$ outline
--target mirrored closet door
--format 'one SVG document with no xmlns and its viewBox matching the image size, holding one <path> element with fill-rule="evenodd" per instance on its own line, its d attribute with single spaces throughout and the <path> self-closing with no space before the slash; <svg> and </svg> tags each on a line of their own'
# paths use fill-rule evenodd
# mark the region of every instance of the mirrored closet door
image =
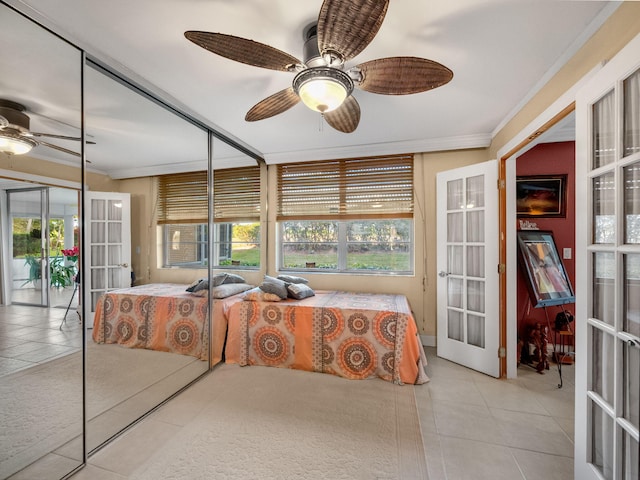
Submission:
<svg viewBox="0 0 640 480">
<path fill-rule="evenodd" d="M 78 194 L 82 182 L 80 157 L 81 115 L 81 51 L 4 4 L 0 4 L 0 118 L 3 126 L 0 130 L 0 373 L 0 478 L 60 478 L 83 464 L 83 374 L 82 329 L 74 309 L 64 322 L 66 308 L 74 290 L 75 264 L 61 252 L 78 245 L 77 233 Z"/>
</svg>

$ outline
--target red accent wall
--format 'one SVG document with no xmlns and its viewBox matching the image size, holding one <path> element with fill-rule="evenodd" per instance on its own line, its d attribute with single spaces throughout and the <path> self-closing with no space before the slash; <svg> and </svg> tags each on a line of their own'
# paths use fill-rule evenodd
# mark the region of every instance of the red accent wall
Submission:
<svg viewBox="0 0 640 480">
<path fill-rule="evenodd" d="M 545 144 L 538 145 L 516 159 L 516 176 L 567 174 L 567 194 L 566 217 L 562 218 L 518 218 L 517 230 L 521 228 L 518 220 L 528 220 L 537 224 L 539 230 L 547 230 L 552 232 L 559 253 L 572 285 L 575 288 L 575 143 L 571 141 Z M 546 324 L 545 312 L 543 308 L 533 308 L 529 300 L 529 295 L 527 287 L 526 273 L 518 265 L 518 284 L 517 288 L 518 302 L 518 334 L 519 338 L 525 338 L 527 326 L 539 322 Z M 546 307 L 552 330 L 556 315 L 563 308 L 575 314 L 574 304 Z M 563 248 L 572 248 L 572 259 L 563 259 Z"/>
</svg>

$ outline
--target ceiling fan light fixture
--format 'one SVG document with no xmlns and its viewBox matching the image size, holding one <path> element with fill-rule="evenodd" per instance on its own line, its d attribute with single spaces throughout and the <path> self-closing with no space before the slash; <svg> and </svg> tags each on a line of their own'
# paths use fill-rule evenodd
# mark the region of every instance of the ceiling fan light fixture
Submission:
<svg viewBox="0 0 640 480">
<path fill-rule="evenodd" d="M 33 147 L 37 146 L 36 142 L 28 138 L 23 137 L 19 135 L 8 132 L 0 132 L 0 151 L 12 155 L 20 155 L 28 153 Z"/>
<path fill-rule="evenodd" d="M 341 106 L 345 99 L 352 93 L 354 86 L 353 82 L 348 74 L 339 69 L 328 67 L 312 67 L 297 74 L 293 82 L 293 89 L 307 107 L 317 112 L 324 113 L 334 110 Z"/>
</svg>

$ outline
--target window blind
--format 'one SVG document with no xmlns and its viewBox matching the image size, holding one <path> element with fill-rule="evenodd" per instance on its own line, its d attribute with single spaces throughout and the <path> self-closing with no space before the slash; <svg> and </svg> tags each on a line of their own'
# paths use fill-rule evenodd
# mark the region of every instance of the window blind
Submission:
<svg viewBox="0 0 640 480">
<path fill-rule="evenodd" d="M 395 218 L 413 218 L 413 154 L 400 156 L 376 157 L 284 164 L 278 165 L 278 205 L 277 220 Z"/>
<path fill-rule="evenodd" d="M 158 224 L 208 223 L 208 204 L 207 171 L 200 171 L 177 174 L 165 175 L 158 177 Z M 214 171 L 214 222 L 224 222 L 252 221 L 260 218 L 260 166 L 224 169 Z"/>
</svg>

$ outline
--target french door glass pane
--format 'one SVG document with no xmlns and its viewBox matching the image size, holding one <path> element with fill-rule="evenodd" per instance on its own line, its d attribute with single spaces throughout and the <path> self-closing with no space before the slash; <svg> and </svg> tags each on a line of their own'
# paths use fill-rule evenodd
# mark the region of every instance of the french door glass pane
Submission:
<svg viewBox="0 0 640 480">
<path fill-rule="evenodd" d="M 600 408 L 597 404 L 591 401 L 592 443 L 591 462 L 598 468 L 606 480 L 613 479 L 613 455 L 614 425 L 613 420 L 605 413 Z"/>
<path fill-rule="evenodd" d="M 476 211 L 471 211 L 467 212 L 467 242 L 484 242 L 484 210 L 478 210 Z"/>
<path fill-rule="evenodd" d="M 448 278 L 447 301 L 448 306 L 458 308 L 463 308 L 462 301 L 463 297 L 462 294 L 463 284 L 463 280 L 458 278 Z"/>
<path fill-rule="evenodd" d="M 594 178 L 592 187 L 593 195 L 593 224 L 594 228 L 593 243 L 600 244 L 607 244 L 614 243 L 615 239 L 615 181 L 613 172 L 610 172 Z"/>
<path fill-rule="evenodd" d="M 95 220 L 105 220 L 105 200 L 97 200 L 93 199 L 91 203 L 92 213 L 91 218 Z"/>
<path fill-rule="evenodd" d="M 625 285 L 624 296 L 625 304 L 623 322 L 623 330 L 640 338 L 640 254 L 626 254 L 624 257 L 624 287 Z"/>
<path fill-rule="evenodd" d="M 464 208 L 465 203 L 464 200 L 463 179 L 455 179 L 457 180 L 447 181 L 447 210 L 456 210 Z"/>
<path fill-rule="evenodd" d="M 614 346 L 615 344 L 613 336 L 592 326 L 588 326 L 592 331 L 592 354 L 591 358 L 592 366 L 592 390 L 600 395 L 610 406 L 613 402 L 614 388 Z"/>
<path fill-rule="evenodd" d="M 484 253 L 484 246 L 467 246 L 467 275 L 473 277 L 477 277 L 484 278 L 485 274 Z"/>
<path fill-rule="evenodd" d="M 468 343 L 479 347 L 484 348 L 485 344 L 485 318 L 480 316 L 474 315 L 469 314 L 467 318 L 467 331 Z"/>
<path fill-rule="evenodd" d="M 594 105 L 592 113 L 593 117 L 593 168 L 595 169 L 611 163 L 615 158 L 615 99 L 614 92 L 611 91 Z"/>
<path fill-rule="evenodd" d="M 485 281 L 467 280 L 467 309 L 474 312 L 483 313 L 485 312 L 485 294 L 484 289 Z"/>
<path fill-rule="evenodd" d="M 624 168 L 624 210 L 625 232 L 625 243 L 630 244 L 636 244 L 640 243 L 640 163 L 636 163 Z"/>
<path fill-rule="evenodd" d="M 484 207 L 484 175 L 478 175 L 480 176 L 469 177 L 467 180 L 467 208 Z"/>
<path fill-rule="evenodd" d="M 451 213 L 447 214 L 447 242 L 462 242 L 463 238 L 463 215 L 460 211 L 456 213 Z"/>
<path fill-rule="evenodd" d="M 463 275 L 463 246 L 451 246 L 451 245 L 447 247 L 448 254 L 447 265 L 447 272 L 451 274 L 458 275 Z"/>
<path fill-rule="evenodd" d="M 640 447 L 639 443 L 630 435 L 625 431 L 623 431 L 622 448 L 622 479 L 627 480 L 637 480 L 640 476 L 639 468 L 640 466 L 640 458 L 639 460 Z"/>
<path fill-rule="evenodd" d="M 111 220 L 122 221 L 122 202 L 118 200 L 108 200 L 108 219 Z"/>
<path fill-rule="evenodd" d="M 624 81 L 624 134 L 623 138 L 624 148 L 624 157 L 640 152 L 640 69 Z"/>
<path fill-rule="evenodd" d="M 462 312 L 457 311 L 448 309 L 447 316 L 448 329 L 447 334 L 449 339 L 460 341 L 464 341 L 463 322 L 463 316 Z"/>
<path fill-rule="evenodd" d="M 614 293 L 615 271 L 615 255 L 610 252 L 596 252 L 593 256 L 593 262 L 594 266 L 593 271 L 593 294 L 592 317 L 612 325 L 614 324 L 614 315 L 615 297 Z"/>
<path fill-rule="evenodd" d="M 622 344 L 623 352 L 623 415 L 636 429 L 640 429 L 640 420 L 639 422 L 640 411 L 640 348 L 632 346 L 625 342 Z"/>
</svg>

